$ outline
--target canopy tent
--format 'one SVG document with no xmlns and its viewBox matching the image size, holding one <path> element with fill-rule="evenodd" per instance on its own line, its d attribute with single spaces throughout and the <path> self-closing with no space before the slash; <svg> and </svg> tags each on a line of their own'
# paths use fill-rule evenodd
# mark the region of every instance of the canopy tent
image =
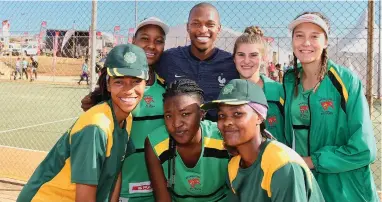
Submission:
<svg viewBox="0 0 382 202">
<path fill-rule="evenodd" d="M 361 80 L 365 90 L 366 90 L 367 78 L 368 67 L 367 66 L 367 53 L 368 23 L 368 18 L 367 11 L 365 11 L 358 21 L 355 27 L 348 32 L 335 46 L 329 49 L 329 56 L 337 63 L 345 66 L 358 75 Z M 379 62 L 379 44 L 378 35 L 379 31 L 378 27 L 374 21 L 374 32 L 373 47 L 374 51 L 373 56 L 374 60 L 373 79 L 373 94 L 380 96 L 381 87 L 380 80 Z"/>
</svg>

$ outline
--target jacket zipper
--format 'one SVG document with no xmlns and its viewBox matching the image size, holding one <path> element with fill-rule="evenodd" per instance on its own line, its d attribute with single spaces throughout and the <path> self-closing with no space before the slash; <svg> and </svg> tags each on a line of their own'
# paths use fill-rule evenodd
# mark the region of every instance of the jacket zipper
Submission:
<svg viewBox="0 0 382 202">
<path fill-rule="evenodd" d="M 285 96 L 284 99 L 283 111 L 284 115 L 284 125 L 285 123 L 285 119 L 286 121 L 285 114 L 285 107 L 287 99 L 286 89 L 285 84 L 285 76 L 284 74 L 283 81 L 283 85 L 282 83 L 283 87 L 284 95 Z M 288 147 L 292 148 L 292 145 L 288 143 L 288 141 L 286 137 L 285 130 L 283 134 L 283 135 L 285 139 L 287 146 L 290 146 Z"/>
<path fill-rule="evenodd" d="M 308 104 L 310 116 L 309 126 L 308 133 L 307 142 L 308 156 L 312 155 L 310 153 L 310 132 L 312 125 L 312 116 L 310 102 L 310 97 L 312 93 L 311 92 L 308 96 Z"/>
</svg>

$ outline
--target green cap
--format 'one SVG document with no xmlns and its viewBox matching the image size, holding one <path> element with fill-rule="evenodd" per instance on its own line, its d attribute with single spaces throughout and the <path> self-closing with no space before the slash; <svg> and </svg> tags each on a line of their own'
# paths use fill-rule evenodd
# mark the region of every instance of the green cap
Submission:
<svg viewBox="0 0 382 202">
<path fill-rule="evenodd" d="M 200 107 L 205 110 L 217 108 L 218 104 L 239 105 L 246 104 L 251 102 L 260 104 L 265 106 L 268 108 L 267 100 L 263 91 L 258 85 L 247 80 L 241 79 L 233 79 L 222 89 L 218 97 L 218 99 L 204 104 Z"/>
<path fill-rule="evenodd" d="M 111 50 L 107 56 L 104 66 L 107 67 L 107 71 L 108 75 L 113 77 L 118 76 L 131 76 L 140 78 L 148 81 L 149 76 L 148 73 L 149 69 L 146 56 L 144 52 L 140 47 L 130 44 L 123 44 L 115 47 Z"/>
</svg>

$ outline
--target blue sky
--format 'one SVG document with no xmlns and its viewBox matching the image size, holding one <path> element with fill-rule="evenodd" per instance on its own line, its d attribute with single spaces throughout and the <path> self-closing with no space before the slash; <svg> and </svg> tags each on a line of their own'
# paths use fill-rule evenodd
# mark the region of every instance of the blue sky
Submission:
<svg viewBox="0 0 382 202">
<path fill-rule="evenodd" d="M 252 1 L 248 2 L 240 1 L 214 1 L 213 4 L 218 8 L 223 26 L 227 26 L 241 32 L 246 26 L 253 25 L 260 25 L 265 31 L 266 35 L 275 36 L 287 36 L 288 32 L 286 28 L 289 22 L 297 15 L 305 11 L 319 11 L 323 13 L 330 19 L 333 36 L 341 36 L 345 34 L 354 26 L 358 19 L 368 6 L 366 1 L 341 2 L 331 1 L 283 1 L 279 2 L 275 1 Z M 39 31 L 41 21 L 46 20 L 49 29 L 69 29 L 74 26 L 80 30 L 87 30 L 91 22 L 91 9 L 92 5 L 91 1 L 11 1 L 7 2 L 0 2 L 0 20 L 10 20 L 11 26 L 11 32 L 15 34 L 20 34 L 24 32 L 35 33 Z M 115 25 L 121 25 L 121 34 L 127 33 L 128 27 L 134 27 L 135 21 L 135 1 L 98 1 L 98 30 L 112 32 Z M 137 3 L 138 5 L 138 21 L 150 16 L 156 16 L 167 22 L 170 26 L 180 24 L 186 22 L 190 8 L 198 2 L 194 1 L 170 2 L 166 1 L 157 2 L 141 1 Z M 377 2 L 375 9 L 378 14 L 379 6 Z"/>
</svg>

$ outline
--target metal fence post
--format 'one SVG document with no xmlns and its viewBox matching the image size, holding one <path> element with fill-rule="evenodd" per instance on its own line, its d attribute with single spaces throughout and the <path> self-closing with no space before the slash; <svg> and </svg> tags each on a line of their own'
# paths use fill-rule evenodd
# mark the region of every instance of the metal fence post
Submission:
<svg viewBox="0 0 382 202">
<path fill-rule="evenodd" d="M 372 92 L 373 86 L 373 69 L 374 63 L 373 58 L 374 52 L 373 48 L 374 42 L 374 1 L 369 1 L 368 4 L 368 36 L 367 43 L 368 41 L 367 54 L 367 65 L 368 69 L 367 74 L 366 94 L 369 106 L 369 110 L 370 116 L 371 116 L 373 109 L 373 90 Z"/>
<path fill-rule="evenodd" d="M 89 89 L 91 93 L 95 88 L 96 86 L 96 70 L 95 72 L 96 64 L 96 53 L 97 55 L 96 48 L 96 38 L 97 20 L 97 0 L 92 0 L 92 13 L 91 32 L 91 37 L 92 35 L 91 42 L 91 52 L 90 67 L 91 73 L 90 77 L 91 77 L 90 89 Z"/>
</svg>

